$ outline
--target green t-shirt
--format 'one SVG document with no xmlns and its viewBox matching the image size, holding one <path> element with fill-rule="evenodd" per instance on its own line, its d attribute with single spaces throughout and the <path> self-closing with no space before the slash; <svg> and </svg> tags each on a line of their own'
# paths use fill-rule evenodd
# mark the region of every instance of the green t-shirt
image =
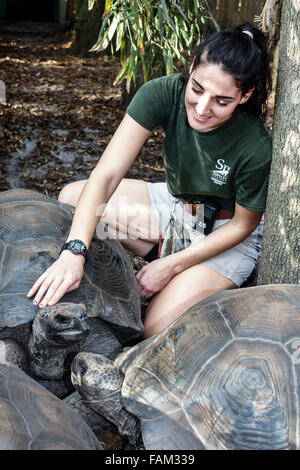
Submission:
<svg viewBox="0 0 300 470">
<path fill-rule="evenodd" d="M 235 201 L 242 206 L 250 210 L 261 211 L 265 208 L 268 180 L 271 158 L 271 141 L 266 128 L 260 119 L 247 113 L 236 110 L 231 118 L 218 128 L 208 132 L 199 132 L 191 128 L 188 122 L 184 101 L 186 86 L 179 73 L 149 81 L 140 88 L 128 107 L 127 112 L 133 119 L 145 128 L 151 131 L 161 124 L 165 132 L 165 139 L 163 149 L 163 156 L 168 190 L 175 197 L 185 201 L 195 201 L 200 199 L 214 197 L 218 201 L 221 208 L 233 211 Z"/>
</svg>

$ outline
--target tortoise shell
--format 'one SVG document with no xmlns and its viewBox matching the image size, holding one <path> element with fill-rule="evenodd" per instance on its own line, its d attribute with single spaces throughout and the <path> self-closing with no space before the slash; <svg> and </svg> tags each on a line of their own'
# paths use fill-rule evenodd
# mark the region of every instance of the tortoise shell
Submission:
<svg viewBox="0 0 300 470">
<path fill-rule="evenodd" d="M 99 450 L 103 449 L 99 441 L 84 420 L 68 406 L 14 365 L 0 364 L 0 450 Z"/>
<path fill-rule="evenodd" d="M 33 319 L 38 309 L 26 295 L 35 281 L 58 257 L 61 248 L 66 239 L 72 220 L 72 207 L 61 203 L 52 198 L 29 190 L 17 189 L 0 193 L 0 267 L 1 271 L 0 284 L 0 328 L 13 327 L 29 322 Z M 143 327 L 141 320 L 139 296 L 134 272 L 126 253 L 118 241 L 109 239 L 101 240 L 94 236 L 88 251 L 88 258 L 84 268 L 84 275 L 79 288 L 66 294 L 60 301 L 65 302 L 83 303 L 86 307 L 86 312 L 89 317 L 99 316 L 113 328 L 120 341 L 125 342 L 139 336 Z"/>
<path fill-rule="evenodd" d="M 141 420 L 143 437 L 146 449 L 179 449 L 183 450 L 208 449 L 300 449 L 300 348 L 300 299 L 300 285 L 267 285 L 221 292 L 195 305 L 157 336 L 149 339 L 122 353 L 114 362 L 125 375 L 122 390 L 122 400 L 126 409 Z"/>
</svg>

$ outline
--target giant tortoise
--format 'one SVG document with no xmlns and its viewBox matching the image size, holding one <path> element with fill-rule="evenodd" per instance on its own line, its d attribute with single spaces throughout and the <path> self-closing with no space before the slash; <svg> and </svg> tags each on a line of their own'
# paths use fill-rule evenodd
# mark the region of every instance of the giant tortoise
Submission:
<svg viewBox="0 0 300 470">
<path fill-rule="evenodd" d="M 36 382 L 16 366 L 0 364 L 0 450 L 103 450 L 101 444 L 84 420 L 62 401 Z"/>
<path fill-rule="evenodd" d="M 159 334 L 123 351 L 114 362 L 96 354 L 80 353 L 73 360 L 71 378 L 77 390 L 93 409 L 117 424 L 121 433 L 131 434 L 131 442 L 137 441 L 140 423 L 144 444 L 147 450 L 244 449 L 300 449 L 300 299 L 300 286 L 278 284 L 223 291 L 210 297 L 191 308 L 171 325 Z"/>
<path fill-rule="evenodd" d="M 0 192 L 0 338 L 3 348 L 7 346 L 12 350 L 12 341 L 17 341 L 27 357 L 28 373 L 35 378 L 42 377 L 46 386 L 47 379 L 53 381 L 61 379 L 66 373 L 74 354 L 80 350 L 96 352 L 113 359 L 121 350 L 123 345 L 138 338 L 141 334 L 143 326 L 141 321 L 139 296 L 133 269 L 125 251 L 117 240 L 93 238 L 84 267 L 84 274 L 79 288 L 66 294 L 57 305 L 39 310 L 26 295 L 35 281 L 58 256 L 61 248 L 66 239 L 72 220 L 72 207 L 61 203 L 50 197 L 28 190 L 19 189 Z M 20 355 L 18 349 L 16 363 L 21 364 Z"/>
</svg>

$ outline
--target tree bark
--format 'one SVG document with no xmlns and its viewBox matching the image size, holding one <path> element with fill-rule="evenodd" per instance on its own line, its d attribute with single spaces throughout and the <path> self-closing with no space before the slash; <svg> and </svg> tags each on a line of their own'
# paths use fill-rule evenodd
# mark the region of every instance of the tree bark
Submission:
<svg viewBox="0 0 300 470">
<path fill-rule="evenodd" d="M 298 0 L 284 0 L 282 9 L 279 60 L 273 129 L 273 158 L 271 168 L 265 219 L 262 250 L 258 270 L 258 279 L 257 284 L 286 283 L 299 283 L 299 230 L 300 226 L 299 201 L 299 150 L 300 144 L 299 140 L 300 66 L 299 58 L 300 54 L 300 8 Z"/>
<path fill-rule="evenodd" d="M 83 0 L 82 5 L 78 14 L 78 22 L 76 26 L 75 33 L 75 38 L 71 46 L 70 51 L 71 54 L 81 57 L 87 57 L 94 53 L 89 52 L 90 48 L 95 44 L 98 38 L 99 33 L 102 21 L 102 17 L 104 10 L 105 1 L 101 0 L 96 1 L 94 5 L 92 10 L 88 11 L 88 0 Z"/>
</svg>

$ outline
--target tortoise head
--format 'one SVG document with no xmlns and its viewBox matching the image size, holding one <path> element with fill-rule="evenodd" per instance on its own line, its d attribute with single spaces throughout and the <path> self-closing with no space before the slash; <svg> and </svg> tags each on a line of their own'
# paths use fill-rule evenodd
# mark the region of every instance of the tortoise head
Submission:
<svg viewBox="0 0 300 470">
<path fill-rule="evenodd" d="M 84 352 L 79 352 L 73 360 L 71 367 L 71 379 L 74 386 L 83 398 L 92 406 L 102 402 L 107 395 L 111 396 L 115 392 L 120 391 L 123 380 L 123 375 L 117 366 L 109 359 L 99 354 Z"/>
<path fill-rule="evenodd" d="M 82 304 L 66 303 L 59 303 L 53 306 L 48 306 L 38 311 L 33 323 L 32 332 L 33 336 L 36 341 L 46 340 L 55 346 L 65 346 L 82 341 L 87 337 L 89 331 L 85 306 Z"/>
<path fill-rule="evenodd" d="M 140 424 L 136 417 L 130 413 L 124 408 L 121 395 L 121 390 L 124 376 L 120 369 L 110 360 L 104 356 L 99 354 L 84 352 L 77 354 L 72 363 L 71 368 L 71 379 L 74 386 L 81 396 L 84 404 L 117 426 L 120 433 L 128 438 L 130 443 L 140 446 Z"/>
</svg>

